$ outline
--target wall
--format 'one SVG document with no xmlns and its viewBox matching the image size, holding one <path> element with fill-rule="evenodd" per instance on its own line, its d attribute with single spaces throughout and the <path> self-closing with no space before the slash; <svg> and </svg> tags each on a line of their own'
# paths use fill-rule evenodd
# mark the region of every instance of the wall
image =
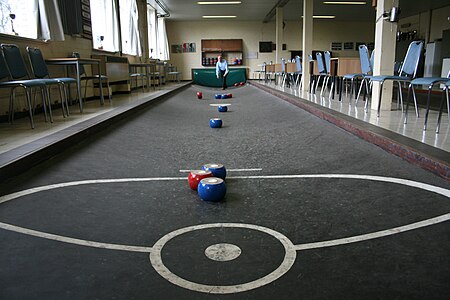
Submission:
<svg viewBox="0 0 450 300">
<path fill-rule="evenodd" d="M 275 60 L 275 52 L 269 53 L 258 53 L 258 59 L 246 59 L 246 53 L 251 52 L 258 52 L 259 48 L 259 41 L 271 41 L 275 42 L 275 22 L 264 23 L 260 22 L 216 21 L 172 21 L 168 20 L 167 27 L 169 45 L 190 42 L 196 43 L 197 48 L 197 52 L 193 53 L 171 53 L 171 63 L 177 66 L 179 71 L 183 72 L 183 80 L 191 80 L 191 69 L 201 67 L 201 39 L 243 39 L 244 53 L 244 66 L 248 68 L 250 77 L 253 71 L 261 68 L 257 65 Z M 326 20 L 314 20 L 314 39 L 313 48 L 319 50 L 329 50 L 331 41 L 345 42 L 349 41 L 356 42 L 374 42 L 374 26 L 373 22 L 341 22 Z M 302 25 L 300 21 L 286 21 L 285 23 L 283 43 L 287 44 L 287 50 L 302 50 Z M 358 51 L 335 51 L 332 56 L 358 56 Z M 283 51 L 283 57 L 290 59 L 290 51 Z"/>
<path fill-rule="evenodd" d="M 442 38 L 442 32 L 445 30 L 450 29 L 450 23 L 448 19 L 450 16 L 450 5 L 445 7 L 441 8 L 411 16 L 400 19 L 398 25 L 399 30 L 405 32 L 416 30 L 418 33 L 416 38 L 426 40 L 426 42 L 432 42 L 436 40 Z M 430 15 L 431 17 L 431 23 L 430 20 Z"/>
</svg>

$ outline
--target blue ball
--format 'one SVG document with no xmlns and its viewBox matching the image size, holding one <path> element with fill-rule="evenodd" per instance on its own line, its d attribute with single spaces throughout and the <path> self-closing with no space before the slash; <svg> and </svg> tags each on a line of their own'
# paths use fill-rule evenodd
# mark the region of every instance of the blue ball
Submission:
<svg viewBox="0 0 450 300">
<path fill-rule="evenodd" d="M 209 124 L 210 122 L 210 127 L 213 128 L 221 128 L 223 124 L 222 120 L 218 118 L 212 118 L 211 120 L 210 118 Z"/>
<path fill-rule="evenodd" d="M 227 95 L 226 94 L 222 94 L 221 97 L 221 99 L 227 99 Z"/>
<path fill-rule="evenodd" d="M 210 178 L 205 178 L 200 181 L 197 191 L 199 196 L 201 200 L 205 201 L 216 202 L 221 201 L 225 197 L 226 191 L 226 185 L 223 179 L 214 177 L 208 177 Z"/>
<path fill-rule="evenodd" d="M 215 99 L 221 99 L 221 95 L 219 94 L 215 94 Z"/>
<path fill-rule="evenodd" d="M 209 163 L 211 164 L 206 164 L 202 166 L 202 170 L 211 171 L 214 177 L 219 177 L 217 178 L 225 179 L 226 175 L 226 168 L 222 164 L 216 163 Z"/>
<path fill-rule="evenodd" d="M 221 112 L 227 112 L 228 111 L 228 107 L 226 106 L 218 106 L 218 111 Z"/>
</svg>

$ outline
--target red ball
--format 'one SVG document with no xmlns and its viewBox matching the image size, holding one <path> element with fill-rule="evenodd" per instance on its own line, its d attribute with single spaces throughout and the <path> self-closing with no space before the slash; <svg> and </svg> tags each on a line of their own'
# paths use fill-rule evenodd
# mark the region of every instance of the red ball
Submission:
<svg viewBox="0 0 450 300">
<path fill-rule="evenodd" d="M 239 84 L 240 83 L 235 83 L 234 85 L 236 88 Z"/>
<path fill-rule="evenodd" d="M 228 95 L 227 93 L 227 98 L 232 98 L 232 94 L 230 92 Z"/>
<path fill-rule="evenodd" d="M 206 178 L 211 177 L 213 176 L 212 172 L 207 170 L 194 170 L 190 172 L 188 178 L 188 183 L 191 189 L 196 191 L 199 183 L 202 179 Z"/>
<path fill-rule="evenodd" d="M 240 85 L 243 86 L 245 85 L 245 82 L 240 82 Z"/>
<path fill-rule="evenodd" d="M 198 99 L 202 99 L 202 92 L 197 92 L 197 97 Z"/>
</svg>

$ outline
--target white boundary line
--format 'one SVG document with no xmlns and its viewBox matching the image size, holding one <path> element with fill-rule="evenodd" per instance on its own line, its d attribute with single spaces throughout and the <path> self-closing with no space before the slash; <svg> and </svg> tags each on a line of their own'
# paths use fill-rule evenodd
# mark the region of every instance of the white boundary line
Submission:
<svg viewBox="0 0 450 300">
<path fill-rule="evenodd" d="M 104 243 L 73 238 L 52 234 L 34 230 L 12 225 L 6 223 L 0 222 L 0 228 L 11 231 L 24 234 L 47 239 L 56 241 L 78 245 L 91 247 L 105 249 L 126 251 L 150 253 L 152 249 L 151 247 L 129 246 L 125 245 Z"/>
<path fill-rule="evenodd" d="M 262 171 L 262 168 L 242 168 L 240 169 L 226 169 L 228 173 L 228 171 L 235 172 L 247 172 L 258 171 Z M 179 170 L 180 173 L 188 173 L 197 169 L 189 169 L 191 170 L 185 169 Z"/>
<path fill-rule="evenodd" d="M 450 198 L 450 190 L 427 184 L 410 180 L 397 178 L 367 175 L 339 174 L 311 174 L 307 175 L 287 175 L 243 176 L 227 177 L 231 179 L 297 179 L 320 178 L 347 179 L 353 179 L 368 180 L 400 184 L 440 194 L 446 197 Z M 380 231 L 356 236 L 327 241 L 295 245 L 295 249 L 300 250 L 320 248 L 352 243 L 378 238 L 424 227 L 444 222 L 450 219 L 450 212 L 443 215 L 402 226 Z M 186 177 L 155 177 L 151 178 L 130 178 L 108 179 L 86 180 L 61 183 L 37 187 L 2 196 L 0 198 L 0 204 L 27 195 L 43 191 L 72 186 L 92 184 L 132 182 L 161 181 L 171 181 L 186 180 Z M 0 223 L 0 228 L 21 233 L 53 240 L 87 246 L 108 249 L 141 252 L 148 252 L 152 250 L 152 247 L 144 247 L 101 243 L 73 238 L 66 237 L 38 231 L 4 223 Z"/>
<path fill-rule="evenodd" d="M 376 232 L 350 237 L 320 242 L 316 242 L 296 245 L 294 246 L 297 251 L 312 249 L 329 247 L 359 242 L 374 239 L 396 234 L 432 225 L 436 224 L 450 220 L 450 213 L 415 223 L 393 228 Z"/>
</svg>

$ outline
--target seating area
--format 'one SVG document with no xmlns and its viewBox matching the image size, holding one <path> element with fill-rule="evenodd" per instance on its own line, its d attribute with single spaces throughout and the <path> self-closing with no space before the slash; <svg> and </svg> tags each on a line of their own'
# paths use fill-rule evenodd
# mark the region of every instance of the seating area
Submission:
<svg viewBox="0 0 450 300">
<path fill-rule="evenodd" d="M 84 112 L 83 108 L 87 101 L 91 99 L 99 98 L 101 107 L 105 104 L 104 99 L 105 87 L 110 104 L 112 103 L 113 83 L 128 83 L 129 92 L 142 87 L 142 93 L 149 93 L 151 86 L 155 92 L 157 86 L 160 90 L 169 81 L 180 83 L 182 74 L 176 70 L 176 66 L 170 65 L 165 62 L 154 61 L 147 63 L 128 63 L 128 78 L 121 79 L 116 77 L 113 72 L 113 78 L 117 81 L 112 83 L 107 73 L 112 71 L 102 65 L 102 60 L 97 58 L 82 58 L 79 52 L 75 51 L 64 57 L 46 59 L 40 48 L 27 46 L 23 52 L 16 44 L 1 44 L 0 63 L 0 89 L 9 89 L 8 124 L 12 125 L 17 116 L 22 117 L 23 113 L 15 108 L 15 103 L 24 99 L 26 103 L 26 109 L 31 129 L 36 129 L 35 119 L 42 111 L 44 118 L 44 123 L 54 123 L 54 107 L 60 106 L 63 119 L 70 117 L 72 113 L 70 107 L 78 103 L 80 115 Z M 64 66 L 65 76 L 52 77 L 48 65 Z M 36 98 L 38 91 L 41 99 L 41 103 L 36 103 Z M 90 72 L 85 69 L 85 65 L 91 65 Z M 22 56 L 25 51 L 27 60 Z M 83 97 L 81 91 L 84 86 Z M 55 98 L 58 93 L 59 99 Z M 25 93 L 20 93 L 21 89 Z M 71 69 L 72 65 L 75 70 Z M 97 89 L 99 93 L 95 93 Z"/>
<path fill-rule="evenodd" d="M 258 78 L 258 82 L 311 101 L 318 104 L 401 134 L 432 145 L 450 150 L 449 146 L 445 141 L 450 130 L 449 97 L 450 71 L 447 77 L 417 77 L 417 72 L 423 50 L 423 42 L 413 40 L 410 44 L 402 62 L 395 63 L 398 69 L 394 75 L 373 76 L 373 69 L 374 51 L 370 52 L 365 44 L 358 47 L 359 59 L 358 72 L 341 75 L 337 73 L 339 60 L 346 62 L 341 58 L 332 58 L 329 51 L 317 52 L 315 61 L 310 54 L 310 67 L 312 71 L 309 91 L 302 91 L 301 87 L 293 77 L 301 78 L 301 72 L 295 75 L 286 71 L 285 59 L 281 59 L 280 64 L 264 65 L 264 82 Z M 395 83 L 393 95 L 394 99 L 391 111 L 381 111 L 381 93 L 379 93 L 378 108 L 374 111 L 369 110 L 373 83 L 379 82 L 382 90 L 385 81 L 391 81 Z M 415 112 L 414 117 L 408 111 L 412 97 Z M 439 103 L 438 109 L 435 104 L 433 110 L 430 105 L 432 97 L 435 103 Z M 426 127 L 430 122 L 436 124 L 431 131 Z M 363 107 L 357 104 L 361 98 L 364 103 Z M 335 92 L 339 95 L 339 99 L 334 99 Z M 427 87 L 422 91 L 421 86 Z M 405 96 L 407 101 L 402 101 Z"/>
</svg>

